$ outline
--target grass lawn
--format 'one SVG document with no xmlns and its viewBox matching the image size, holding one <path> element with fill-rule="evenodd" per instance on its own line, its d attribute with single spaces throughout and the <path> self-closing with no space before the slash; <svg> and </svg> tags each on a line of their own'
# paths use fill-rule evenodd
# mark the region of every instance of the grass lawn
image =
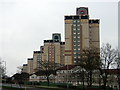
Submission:
<svg viewBox="0 0 120 90">
<path fill-rule="evenodd" d="M 25 90 L 22 88 L 18 88 L 5 86 L 2 86 L 2 88 L 4 88 L 12 90 Z"/>
<path fill-rule="evenodd" d="M 46 88 L 50 90 L 67 90 L 66 88 L 55 87 L 49 86 L 38 86 L 35 88 Z M 68 90 L 74 90 L 76 89 L 71 89 L 69 88 Z"/>
</svg>

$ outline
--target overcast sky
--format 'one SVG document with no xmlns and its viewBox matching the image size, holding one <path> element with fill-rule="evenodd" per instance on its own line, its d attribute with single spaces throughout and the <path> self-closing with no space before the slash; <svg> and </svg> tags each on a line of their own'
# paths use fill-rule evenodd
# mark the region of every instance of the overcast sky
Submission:
<svg viewBox="0 0 120 90">
<path fill-rule="evenodd" d="M 101 2 L 98 0 L 95 2 L 82 0 L 84 1 L 76 0 L 1 0 L 0 3 L 0 57 L 2 57 L 2 61 L 3 60 L 7 62 L 7 71 L 8 75 L 11 75 L 15 73 L 17 69 L 16 67 L 21 65 L 25 63 L 27 63 L 27 58 L 31 58 L 33 55 L 33 51 L 38 50 L 41 45 L 43 45 L 43 40 L 47 39 L 51 39 L 52 33 L 61 33 L 62 35 L 62 39 L 64 42 L 64 16 L 67 15 L 75 15 L 76 13 L 76 8 L 79 7 L 87 7 L 89 8 L 89 12 L 90 18 L 95 19 L 100 19 L 100 39 L 101 44 L 109 42 L 113 47 L 117 47 L 118 41 L 118 25 L 117 21 L 118 17 L 117 11 L 118 9 L 117 2 L 113 0 L 110 0 L 105 2 Z"/>
</svg>

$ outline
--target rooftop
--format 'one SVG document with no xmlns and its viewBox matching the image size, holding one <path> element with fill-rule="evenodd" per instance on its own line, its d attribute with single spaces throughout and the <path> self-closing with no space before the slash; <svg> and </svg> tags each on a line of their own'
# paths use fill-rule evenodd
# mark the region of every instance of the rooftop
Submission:
<svg viewBox="0 0 120 90">
<path fill-rule="evenodd" d="M 41 51 L 34 51 L 34 55 L 36 53 L 44 53 Z"/>
<path fill-rule="evenodd" d="M 28 60 L 33 60 L 33 58 L 28 58 Z"/>
<path fill-rule="evenodd" d="M 56 70 L 70 70 L 74 68 L 75 67 L 77 66 L 75 65 L 68 65 L 61 67 Z"/>
</svg>

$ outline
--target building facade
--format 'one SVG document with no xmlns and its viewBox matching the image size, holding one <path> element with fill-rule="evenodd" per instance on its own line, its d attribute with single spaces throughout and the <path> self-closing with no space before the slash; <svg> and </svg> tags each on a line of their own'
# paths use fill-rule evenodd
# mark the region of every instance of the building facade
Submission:
<svg viewBox="0 0 120 90">
<path fill-rule="evenodd" d="M 55 79 L 56 83 L 66 83 L 71 84 L 75 86 L 82 84 L 82 72 L 86 70 L 80 67 L 81 66 L 71 65 L 67 65 L 59 68 L 58 69 L 56 72 L 57 76 L 56 74 L 56 81 Z M 86 83 L 86 78 L 84 80 Z"/>
<path fill-rule="evenodd" d="M 28 73 L 31 74 L 33 73 L 33 58 L 28 58 L 27 62 L 28 66 Z"/>
<path fill-rule="evenodd" d="M 76 64 L 80 63 L 79 58 L 80 60 L 80 54 L 82 51 L 82 50 L 90 48 L 100 48 L 99 33 L 99 19 L 89 19 L 89 17 L 88 8 L 86 7 L 81 7 L 76 9 L 76 15 L 73 15 L 65 16 L 65 64 Z"/>
<path fill-rule="evenodd" d="M 24 72 L 28 73 L 28 64 L 23 64 L 22 72 Z"/>
<path fill-rule="evenodd" d="M 64 64 L 65 59 L 64 56 L 65 58 L 64 53 L 64 48 L 65 50 L 64 46 L 65 48 L 65 42 L 61 42 L 61 35 L 57 33 L 54 33 L 52 36 L 52 40 L 44 40 L 44 49 L 43 53 L 44 51 L 43 56 L 43 60 L 42 58 L 43 62 L 46 62 L 54 64 Z"/>
<path fill-rule="evenodd" d="M 33 54 L 33 72 L 37 72 L 35 71 L 40 70 L 42 61 L 42 57 L 43 53 L 42 51 L 34 51 Z"/>
</svg>

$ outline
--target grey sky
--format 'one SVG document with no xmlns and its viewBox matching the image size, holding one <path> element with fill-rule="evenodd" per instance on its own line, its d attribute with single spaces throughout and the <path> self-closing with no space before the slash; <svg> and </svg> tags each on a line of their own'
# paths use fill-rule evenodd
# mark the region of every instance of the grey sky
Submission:
<svg viewBox="0 0 120 90">
<path fill-rule="evenodd" d="M 84 1 L 74 0 L 1 0 L 0 3 L 0 57 L 7 62 L 7 71 L 9 75 L 14 74 L 16 71 L 16 67 L 22 65 L 22 64 L 27 62 L 27 58 L 32 57 L 33 51 L 35 50 L 39 50 L 39 46 L 43 45 L 43 40 L 51 38 L 52 33 L 57 32 L 61 33 L 62 35 L 62 39 L 64 42 L 64 15 L 75 15 L 76 13 L 76 7 L 84 7 L 84 6 L 89 8 L 89 12 L 90 18 L 96 18 L 100 19 L 100 37 L 101 43 L 105 43 L 109 42 L 113 47 L 117 47 L 118 40 L 118 36 L 117 17 L 118 17 L 117 10 L 118 9 L 117 4 L 118 3 L 113 0 L 109 0 L 109 2 L 99 2 L 99 0 L 95 0 L 97 1 L 95 2 L 88 1 L 90 2 Z"/>
</svg>

